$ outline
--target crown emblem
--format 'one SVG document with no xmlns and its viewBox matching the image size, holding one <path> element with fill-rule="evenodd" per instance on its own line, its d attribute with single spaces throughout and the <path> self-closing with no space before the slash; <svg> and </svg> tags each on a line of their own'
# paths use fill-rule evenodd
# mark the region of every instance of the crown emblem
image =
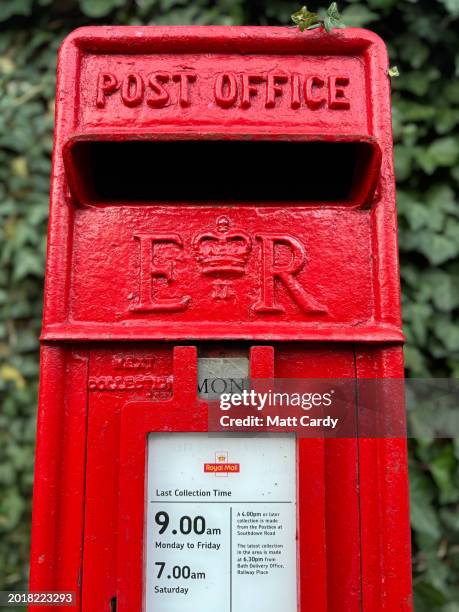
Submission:
<svg viewBox="0 0 459 612">
<path fill-rule="evenodd" d="M 217 276 L 223 275 L 228 276 L 239 276 L 245 273 L 245 267 L 252 248 L 252 242 L 248 234 L 241 230 L 230 230 L 230 220 L 225 216 L 221 216 L 216 221 L 216 231 L 207 232 L 196 235 L 193 241 L 193 247 L 197 261 L 202 268 L 203 274 Z"/>
</svg>

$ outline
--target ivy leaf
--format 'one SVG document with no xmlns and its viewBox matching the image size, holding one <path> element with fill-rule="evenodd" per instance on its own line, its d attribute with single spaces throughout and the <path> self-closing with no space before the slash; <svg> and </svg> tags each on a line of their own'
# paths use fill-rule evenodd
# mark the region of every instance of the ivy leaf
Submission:
<svg viewBox="0 0 459 612">
<path fill-rule="evenodd" d="M 26 385 L 24 378 L 19 370 L 13 366 L 8 364 L 4 364 L 0 369 L 0 377 L 5 381 L 10 381 L 14 383 L 18 389 L 23 389 Z"/>
<path fill-rule="evenodd" d="M 24 501 L 20 495 L 16 486 L 5 488 L 4 495 L 0 501 L 0 533 L 10 530 L 18 524 L 21 518 L 24 507 Z"/>
<path fill-rule="evenodd" d="M 419 581 L 414 586 L 414 600 L 416 612 L 431 612 L 434 610 L 439 610 L 438 606 L 440 606 L 447 601 L 442 592 L 440 591 L 427 581 Z"/>
<path fill-rule="evenodd" d="M 440 0 L 440 1 L 453 18 L 455 18 L 459 16 L 459 0 Z"/>
<path fill-rule="evenodd" d="M 331 32 L 335 28 L 343 28 L 345 27 L 338 9 L 337 3 L 333 2 L 326 11 L 324 19 L 324 27 L 327 32 Z"/>
<path fill-rule="evenodd" d="M 124 5 L 124 0 L 80 0 L 80 7 L 82 12 L 86 15 L 93 18 L 98 18 L 103 17 L 109 14 L 116 8 L 120 7 Z"/>
<path fill-rule="evenodd" d="M 404 354 L 406 366 L 411 375 L 420 377 L 427 376 L 426 360 L 421 351 L 412 345 L 408 344 L 404 350 Z"/>
<path fill-rule="evenodd" d="M 397 0 L 369 0 L 369 4 L 372 8 L 377 9 L 387 9 L 391 7 L 397 3 Z"/>
<path fill-rule="evenodd" d="M 450 511 L 444 508 L 440 509 L 440 516 L 444 523 L 446 524 L 447 528 L 456 533 L 459 534 L 459 513 Z"/>
<path fill-rule="evenodd" d="M 437 317 L 434 324 L 435 335 L 440 339 L 449 352 L 454 352 L 459 351 L 459 327 L 447 317 Z"/>
<path fill-rule="evenodd" d="M 430 471 L 440 491 L 440 503 L 444 504 L 457 501 L 459 497 L 459 493 L 455 479 L 455 475 L 457 467 L 457 463 L 452 448 L 449 444 L 443 450 L 434 460 L 430 462 Z"/>
<path fill-rule="evenodd" d="M 323 15 L 309 11 L 305 5 L 299 10 L 292 14 L 291 18 L 294 24 L 297 25 L 302 32 L 307 29 L 312 29 L 323 25 L 326 32 L 330 32 L 335 28 L 341 28 L 345 27 L 338 9 L 337 2 L 332 2 Z"/>
<path fill-rule="evenodd" d="M 436 234 L 432 235 L 426 232 L 420 237 L 419 246 L 419 251 L 422 252 L 433 265 L 439 265 L 455 257 L 459 254 L 459 246 L 456 240 L 449 239 L 441 234 Z"/>
<path fill-rule="evenodd" d="M 453 166 L 457 162 L 459 155 L 459 139 L 452 137 L 444 137 L 433 142 L 429 149 L 429 151 L 438 166 Z"/>
<path fill-rule="evenodd" d="M 360 4 L 354 4 L 344 9 L 342 14 L 342 18 L 348 26 L 355 27 L 360 27 L 365 25 L 378 19 L 378 14 L 371 11 L 365 6 Z"/>
<path fill-rule="evenodd" d="M 302 32 L 306 29 L 308 29 L 312 26 L 316 26 L 320 25 L 321 21 L 320 17 L 318 13 L 314 13 L 308 10 L 306 6 L 302 7 L 291 15 L 291 19 L 295 25 L 297 25 L 300 31 Z"/>
<path fill-rule="evenodd" d="M 4 21 L 14 16 L 19 15 L 25 16 L 29 15 L 32 11 L 33 0 L 1 0 L 0 5 L 0 21 Z"/>
<path fill-rule="evenodd" d="M 441 536 L 440 526 L 432 505 L 433 491 L 429 481 L 417 466 L 410 466 L 410 489 L 412 505 L 411 512 L 411 523 L 414 530 L 420 534 L 424 534 L 434 541 L 438 541 Z"/>
<path fill-rule="evenodd" d="M 459 276 L 448 274 L 440 270 L 433 269 L 423 276 L 422 282 L 431 288 L 431 299 L 436 308 L 442 312 L 450 312 L 454 309 L 459 306 Z"/>
</svg>

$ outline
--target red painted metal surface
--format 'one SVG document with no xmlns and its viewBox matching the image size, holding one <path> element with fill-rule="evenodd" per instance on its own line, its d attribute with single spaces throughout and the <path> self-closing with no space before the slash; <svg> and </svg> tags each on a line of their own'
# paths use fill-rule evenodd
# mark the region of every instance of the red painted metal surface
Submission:
<svg viewBox="0 0 459 612">
<path fill-rule="evenodd" d="M 359 29 L 301 32 L 289 28 L 163 27 L 80 28 L 65 40 L 59 58 L 54 151 L 42 349 L 31 564 L 31 590 L 75 590 L 80 611 L 108 611 L 115 596 L 118 612 L 141 611 L 142 589 L 145 434 L 149 431 L 206 431 L 208 406 L 196 396 L 196 355 L 247 350 L 253 377 L 308 378 L 387 378 L 403 376 L 389 86 L 385 46 L 374 34 Z M 321 612 L 412 610 L 405 440 L 381 439 L 298 439 L 298 498 L 299 610 Z M 338 181 L 345 143 L 357 143 L 352 183 L 338 197 L 327 188 L 302 199 L 292 193 L 288 182 L 313 183 L 307 149 L 295 148 L 304 159 L 304 176 L 278 176 L 286 197 L 227 199 L 219 186 L 206 198 L 206 170 L 194 153 L 187 162 L 201 172 L 197 180 L 182 165 L 184 142 L 236 146 L 216 161 L 202 149 L 194 149 L 231 183 L 237 183 L 238 154 L 247 143 L 281 143 L 298 148 L 313 142 L 331 146 L 326 182 Z M 151 167 L 151 181 L 133 187 L 131 200 L 116 175 L 129 165 Z M 282 162 L 273 149 L 260 148 L 263 158 L 253 158 L 253 174 Z M 154 172 L 160 167 L 170 179 L 171 193 L 184 183 L 182 193 L 171 199 L 154 191 L 163 178 Z M 162 150 L 182 151 L 171 173 L 160 164 Z M 116 146 L 128 142 L 161 148 L 131 148 L 127 156 Z"/>
</svg>

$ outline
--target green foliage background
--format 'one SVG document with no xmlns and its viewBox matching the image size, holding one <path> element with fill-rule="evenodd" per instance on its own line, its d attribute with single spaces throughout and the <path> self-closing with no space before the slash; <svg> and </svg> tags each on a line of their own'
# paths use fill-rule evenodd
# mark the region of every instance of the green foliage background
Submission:
<svg viewBox="0 0 459 612">
<path fill-rule="evenodd" d="M 274 0 L 0 0 L 0 401 L 0 590 L 26 586 L 38 364 L 38 339 L 40 324 L 51 151 L 52 147 L 55 64 L 58 46 L 68 31 L 87 23 L 140 24 L 289 24 L 290 13 L 299 8 L 297 2 Z M 397 175 L 405 329 L 408 339 L 406 359 L 410 376 L 459 376 L 459 206 L 456 198 L 459 179 L 459 0 L 370 0 L 365 4 L 350 1 L 340 5 L 346 25 L 369 27 L 379 33 L 388 43 L 392 64 L 397 64 L 402 75 L 393 82 L 395 152 Z M 411 441 L 412 522 L 414 538 L 414 575 L 417 611 L 459 612 L 459 443 L 424 440 Z"/>
</svg>

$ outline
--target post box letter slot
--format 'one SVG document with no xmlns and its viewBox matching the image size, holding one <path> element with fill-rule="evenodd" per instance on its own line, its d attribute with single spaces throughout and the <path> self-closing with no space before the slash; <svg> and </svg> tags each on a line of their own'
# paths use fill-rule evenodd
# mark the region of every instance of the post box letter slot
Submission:
<svg viewBox="0 0 459 612">
<path fill-rule="evenodd" d="M 335 205 L 359 207 L 369 204 L 378 180 L 381 154 L 377 144 L 369 140 L 332 142 L 324 141 L 278 140 L 165 140 L 98 141 L 76 140 L 68 144 L 65 157 L 70 188 L 77 201 L 84 205 L 123 205 L 145 203 L 223 203 L 229 201 L 242 204 L 250 203 L 304 205 Z"/>
</svg>

